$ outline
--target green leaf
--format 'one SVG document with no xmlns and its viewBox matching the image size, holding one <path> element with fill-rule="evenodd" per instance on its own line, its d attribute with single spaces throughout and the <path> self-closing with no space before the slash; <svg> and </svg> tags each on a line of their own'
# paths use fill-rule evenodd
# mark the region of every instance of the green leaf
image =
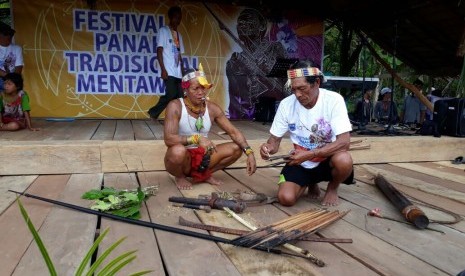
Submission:
<svg viewBox="0 0 465 276">
<path fill-rule="evenodd" d="M 142 271 L 131 274 L 128 276 L 139 276 L 147 274 L 152 272 L 155 270 L 144 270 L 146 271 Z"/>
<path fill-rule="evenodd" d="M 89 271 L 88 271 L 86 275 L 88 276 L 92 276 L 96 270 L 103 262 L 115 248 L 121 244 L 126 238 L 127 237 L 124 237 L 119 240 L 115 242 L 100 255 L 91 267 Z"/>
<path fill-rule="evenodd" d="M 144 201 L 146 198 L 146 193 L 140 189 L 140 186 L 137 191 L 137 195 L 140 203 L 141 202 Z"/>
<path fill-rule="evenodd" d="M 17 197 L 17 201 L 22 215 L 27 224 L 28 227 L 30 231 L 33 236 L 36 243 L 43 257 L 51 276 L 56 276 L 57 274 L 56 270 L 47 250 L 40 237 L 32 222 L 29 217 L 27 212 L 21 202 L 19 198 L 20 197 Z"/>
<path fill-rule="evenodd" d="M 127 217 L 134 218 L 134 216 L 138 218 L 140 217 L 140 204 L 132 206 L 130 206 L 125 208 L 113 210 L 109 210 L 108 213 L 109 213 L 123 217 Z"/>
<path fill-rule="evenodd" d="M 97 276 L 100 276 L 107 275 L 109 271 L 111 271 L 113 268 L 114 267 L 118 265 L 118 263 L 122 261 L 127 258 L 133 258 L 131 257 L 136 251 L 137 253 L 137 250 L 134 250 L 127 252 L 120 255 L 108 263 L 102 270 L 97 273 Z M 137 256 L 133 256 L 134 258 Z"/>
<path fill-rule="evenodd" d="M 108 201 L 113 205 L 117 205 L 117 204 L 121 203 L 121 199 L 118 197 L 113 195 L 109 195 L 108 197 Z"/>
<path fill-rule="evenodd" d="M 107 202 L 101 200 L 97 200 L 93 206 L 91 206 L 91 209 L 94 210 L 106 211 L 111 209 L 112 205 L 111 203 L 107 203 Z"/>
<path fill-rule="evenodd" d="M 93 189 L 85 193 L 81 196 L 83 199 L 87 199 L 91 200 L 100 199 L 104 198 L 109 195 L 114 195 L 118 194 L 118 191 L 115 189 L 110 187 L 106 187 L 100 190 L 94 189 Z"/>
<path fill-rule="evenodd" d="M 81 276 L 87 264 L 90 260 L 95 251 L 98 247 L 98 246 L 103 239 L 108 233 L 109 232 L 109 228 L 106 228 L 103 233 L 99 235 L 99 236 L 95 241 L 92 246 L 87 253 L 84 258 L 81 262 L 75 275 L 77 276 Z"/>
<path fill-rule="evenodd" d="M 139 202 L 139 198 L 137 194 L 128 192 L 124 192 L 122 196 L 127 200 L 133 202 L 137 202 L 135 203 Z"/>
<path fill-rule="evenodd" d="M 134 260 L 137 257 L 135 256 L 131 256 L 133 257 L 128 258 L 114 267 L 107 275 L 109 276 L 113 276 L 124 267 Z"/>
</svg>

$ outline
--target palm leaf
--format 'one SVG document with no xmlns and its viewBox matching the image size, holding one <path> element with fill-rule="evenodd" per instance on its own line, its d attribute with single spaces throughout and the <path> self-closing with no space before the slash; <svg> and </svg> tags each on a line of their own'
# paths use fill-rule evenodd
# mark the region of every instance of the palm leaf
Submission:
<svg viewBox="0 0 465 276">
<path fill-rule="evenodd" d="M 97 258 L 97 259 L 91 267 L 89 271 L 88 271 L 86 275 L 88 276 L 92 276 L 93 274 L 96 270 L 103 262 L 113 250 L 123 242 L 126 238 L 127 237 L 124 237 L 114 243 L 108 248 L 104 251 L 102 255 Z"/>
<path fill-rule="evenodd" d="M 95 251 L 100 243 L 107 234 L 109 232 L 109 228 L 106 228 L 102 234 L 97 238 L 92 246 L 89 250 L 84 258 L 81 262 L 77 270 L 75 274 L 77 276 L 83 275 L 82 274 L 87 264 L 90 260 Z"/>
<path fill-rule="evenodd" d="M 118 263 L 122 261 L 126 258 L 131 258 L 131 254 L 132 256 L 138 250 L 133 250 L 122 254 L 111 261 L 100 271 L 97 274 L 97 276 L 100 276 L 107 275 L 108 272 L 113 269 L 114 266 L 118 265 Z"/>
<path fill-rule="evenodd" d="M 127 258 L 117 265 L 109 272 L 106 275 L 110 276 L 117 275 L 115 274 L 125 266 L 131 262 L 136 258 L 135 254 L 134 256 Z"/>
<path fill-rule="evenodd" d="M 153 272 L 153 270 L 147 270 L 143 271 L 131 274 L 128 276 L 139 276 L 147 274 Z"/>
<path fill-rule="evenodd" d="M 29 217 L 27 212 L 22 204 L 18 196 L 17 200 L 21 213 L 27 224 L 30 231 L 33 236 L 36 243 L 43 257 L 51 276 L 56 276 L 57 274 L 56 270 L 54 266 L 46 248 L 41 239 L 32 222 Z"/>
</svg>

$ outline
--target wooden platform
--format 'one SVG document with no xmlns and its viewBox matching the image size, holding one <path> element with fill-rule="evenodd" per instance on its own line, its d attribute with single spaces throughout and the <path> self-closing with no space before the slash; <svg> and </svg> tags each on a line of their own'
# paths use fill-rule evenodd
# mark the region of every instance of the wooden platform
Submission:
<svg viewBox="0 0 465 276">
<path fill-rule="evenodd" d="M 465 269 L 465 223 L 431 223 L 430 227 L 437 230 L 420 230 L 404 223 L 367 216 L 367 211 L 380 207 L 383 215 L 403 221 L 403 217 L 373 183 L 373 177 L 380 173 L 423 210 L 432 221 L 453 221 L 452 213 L 465 217 L 465 164 L 452 165 L 450 160 L 465 153 L 465 139 L 452 137 L 390 136 L 359 136 L 355 132 L 352 141 L 362 140 L 361 144 L 369 145 L 370 149 L 351 151 L 355 161 L 356 185 L 343 185 L 338 189 L 342 204 L 329 210 L 350 211 L 343 218 L 318 232 L 321 237 L 353 239 L 351 244 L 300 241 L 296 244 L 325 262 L 327 266 L 319 267 L 303 258 L 278 255 L 139 226 L 132 225 L 78 212 L 29 198 L 21 198 L 40 234 L 60 275 L 72 274 L 99 232 L 108 227 L 111 231 L 99 249 L 99 255 L 113 242 L 122 237 L 127 236 L 118 252 L 137 249 L 137 257 L 119 276 L 146 269 L 155 270 L 150 275 L 454 275 Z M 83 193 L 93 188 L 108 187 L 130 188 L 159 185 L 158 194 L 148 199 L 142 211 L 142 220 L 202 233 L 209 232 L 178 226 L 179 216 L 194 221 L 246 230 L 246 228 L 220 210 L 214 210 L 210 213 L 175 207 L 167 199 L 171 196 L 195 197 L 215 191 L 253 191 L 275 196 L 280 167 L 264 167 L 268 164 L 260 159 L 258 172 L 250 177 L 246 175 L 242 159 L 231 167 L 214 175 L 225 183 L 219 187 L 203 184 L 196 185 L 192 191 L 179 191 L 174 184 L 172 177 L 164 171 L 162 161 L 165 149 L 162 140 L 162 127 L 159 123 L 148 120 L 78 120 L 71 122 L 52 122 L 35 118 L 34 123 L 41 131 L 0 132 L 0 236 L 0 275 L 49 275 L 44 262 L 21 216 L 13 194 L 8 189 L 21 191 L 82 206 L 89 206 L 90 202 L 79 198 Z M 258 226 L 269 225 L 288 216 L 313 208 L 322 208 L 317 200 L 302 198 L 294 207 L 284 207 L 276 203 L 248 208 L 240 216 Z M 256 122 L 236 121 L 235 125 L 243 131 L 253 148 L 259 146 L 268 136 L 269 125 Z M 229 138 L 214 127 L 210 136 L 217 144 Z M 211 232 L 210 234 L 232 239 L 236 236 Z M 324 192 L 326 182 L 319 186 Z M 283 145 L 283 153 L 290 145 Z"/>
</svg>

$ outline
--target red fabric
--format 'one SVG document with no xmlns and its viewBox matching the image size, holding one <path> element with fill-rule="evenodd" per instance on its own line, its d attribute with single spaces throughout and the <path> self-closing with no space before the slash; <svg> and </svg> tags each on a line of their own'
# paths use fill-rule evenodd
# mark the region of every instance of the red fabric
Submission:
<svg viewBox="0 0 465 276">
<path fill-rule="evenodd" d="M 191 170 L 190 175 L 193 179 L 194 182 L 202 182 L 206 180 L 211 177 L 212 173 L 211 173 L 210 169 L 208 169 L 203 172 L 198 172 L 198 169 L 201 163 L 202 159 L 205 154 L 205 149 L 201 147 L 197 147 L 199 148 L 189 148 L 188 151 L 190 153 L 191 157 Z"/>
<path fill-rule="evenodd" d="M 324 157 L 316 157 L 311 159 L 308 161 L 317 162 L 321 162 L 327 159 Z M 298 149 L 308 151 L 310 150 L 306 148 L 296 144 L 292 144 L 294 145 L 294 149 Z"/>
</svg>

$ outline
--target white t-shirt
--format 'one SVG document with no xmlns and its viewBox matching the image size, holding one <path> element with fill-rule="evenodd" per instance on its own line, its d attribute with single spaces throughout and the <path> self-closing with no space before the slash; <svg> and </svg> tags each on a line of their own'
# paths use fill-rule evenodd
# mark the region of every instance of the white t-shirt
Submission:
<svg viewBox="0 0 465 276">
<path fill-rule="evenodd" d="M 6 47 L 0 46 L 0 67 L 3 71 L 6 65 L 7 69 L 8 67 L 9 72 L 13 72 L 15 71 L 15 67 L 24 65 L 22 50 L 22 47 L 18 45 L 12 44 L 10 44 L 10 45 Z"/>
<path fill-rule="evenodd" d="M 181 65 L 182 61 L 178 61 L 179 53 L 184 54 L 184 49 L 182 37 L 178 30 L 177 32 L 179 40 L 179 46 L 180 44 L 179 51 L 176 45 L 169 26 L 164 26 L 159 29 L 159 33 L 157 37 L 157 47 L 163 47 L 163 60 L 165 68 L 167 71 L 168 75 L 174 77 L 178 78 L 182 78 Z"/>
<path fill-rule="evenodd" d="M 293 143 L 310 150 L 323 147 L 323 146 L 336 140 L 336 135 L 352 131 L 352 126 L 349 119 L 346 105 L 342 96 L 335 92 L 320 88 L 319 91 L 319 96 L 314 107 L 310 109 L 303 107 L 299 102 L 294 94 L 287 97 L 281 101 L 272 124 L 270 131 L 271 134 L 277 137 L 283 137 L 288 131 L 290 134 L 290 138 Z M 306 168 L 315 168 L 320 162 L 305 161 L 301 165 Z"/>
</svg>

